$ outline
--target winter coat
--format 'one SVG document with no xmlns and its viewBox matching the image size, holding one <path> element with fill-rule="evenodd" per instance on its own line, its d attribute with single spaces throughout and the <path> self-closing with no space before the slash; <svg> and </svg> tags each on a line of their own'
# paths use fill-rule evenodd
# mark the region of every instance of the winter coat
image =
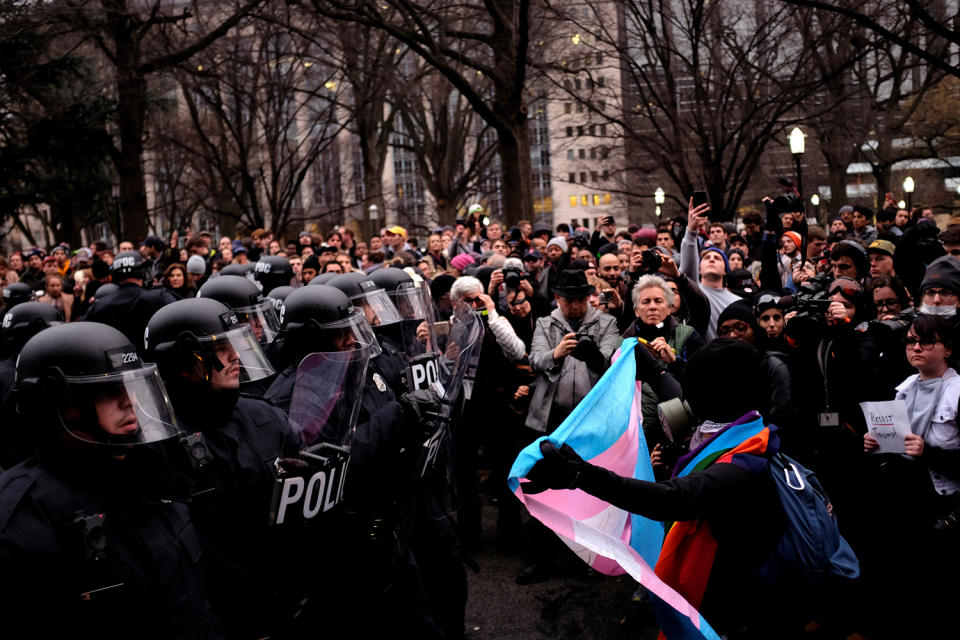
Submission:
<svg viewBox="0 0 960 640">
<path fill-rule="evenodd" d="M 553 360 L 553 351 L 565 335 L 574 331 L 557 308 L 548 316 L 538 320 L 534 333 L 530 357 L 532 369 L 537 375 L 526 426 L 542 432 L 547 430 L 550 413 L 555 404 L 569 411 L 573 409 L 601 377 L 620 342 L 615 317 L 589 307 L 577 334 L 579 336 L 590 336 L 603 358 L 603 366 L 591 368 L 586 362 L 568 354 L 559 363 Z"/>
</svg>

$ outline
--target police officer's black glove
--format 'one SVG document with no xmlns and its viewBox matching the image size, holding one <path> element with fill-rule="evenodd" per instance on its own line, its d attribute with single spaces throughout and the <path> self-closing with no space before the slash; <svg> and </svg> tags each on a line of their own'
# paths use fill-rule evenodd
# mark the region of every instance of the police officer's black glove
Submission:
<svg viewBox="0 0 960 640">
<path fill-rule="evenodd" d="M 419 389 L 402 394 L 399 401 L 403 409 L 405 421 L 411 425 L 424 425 L 432 422 L 432 417 L 439 413 L 441 402 L 439 395 L 431 389 Z"/>
<path fill-rule="evenodd" d="M 559 449 L 548 439 L 540 442 L 540 448 L 543 456 L 526 475 L 527 482 L 520 485 L 523 492 L 529 494 L 536 494 L 548 489 L 575 489 L 582 473 L 586 471 L 593 466 L 584 461 L 569 445 L 565 444 Z"/>
</svg>

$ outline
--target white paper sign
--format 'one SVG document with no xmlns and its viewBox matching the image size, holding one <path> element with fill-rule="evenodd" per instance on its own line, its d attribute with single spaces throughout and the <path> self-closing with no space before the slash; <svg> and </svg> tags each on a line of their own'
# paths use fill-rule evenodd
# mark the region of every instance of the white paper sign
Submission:
<svg viewBox="0 0 960 640">
<path fill-rule="evenodd" d="M 860 403 L 870 435 L 879 443 L 879 448 L 873 450 L 874 453 L 905 453 L 905 436 L 912 432 L 907 412 L 905 401 L 901 400 L 879 402 L 866 402 Z"/>
</svg>

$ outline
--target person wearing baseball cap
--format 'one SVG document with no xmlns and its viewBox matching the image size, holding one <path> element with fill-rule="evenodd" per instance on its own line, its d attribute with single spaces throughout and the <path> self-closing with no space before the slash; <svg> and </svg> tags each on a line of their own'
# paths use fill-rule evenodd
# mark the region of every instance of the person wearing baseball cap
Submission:
<svg viewBox="0 0 960 640">
<path fill-rule="evenodd" d="M 867 251 L 870 263 L 869 272 L 871 278 L 876 278 L 880 276 L 886 276 L 895 277 L 896 275 L 894 268 L 894 254 L 897 246 L 888 240 L 878 239 L 869 244 Z"/>
</svg>

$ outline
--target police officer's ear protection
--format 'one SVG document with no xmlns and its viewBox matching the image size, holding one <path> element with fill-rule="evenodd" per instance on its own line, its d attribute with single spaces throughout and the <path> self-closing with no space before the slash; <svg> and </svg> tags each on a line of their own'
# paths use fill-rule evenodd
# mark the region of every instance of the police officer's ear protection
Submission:
<svg viewBox="0 0 960 640">
<path fill-rule="evenodd" d="M 54 407 L 67 395 L 67 383 L 62 371 L 57 367 L 52 367 L 45 374 L 34 381 L 24 380 L 10 394 L 18 413 L 27 416 L 44 407 Z"/>
</svg>

